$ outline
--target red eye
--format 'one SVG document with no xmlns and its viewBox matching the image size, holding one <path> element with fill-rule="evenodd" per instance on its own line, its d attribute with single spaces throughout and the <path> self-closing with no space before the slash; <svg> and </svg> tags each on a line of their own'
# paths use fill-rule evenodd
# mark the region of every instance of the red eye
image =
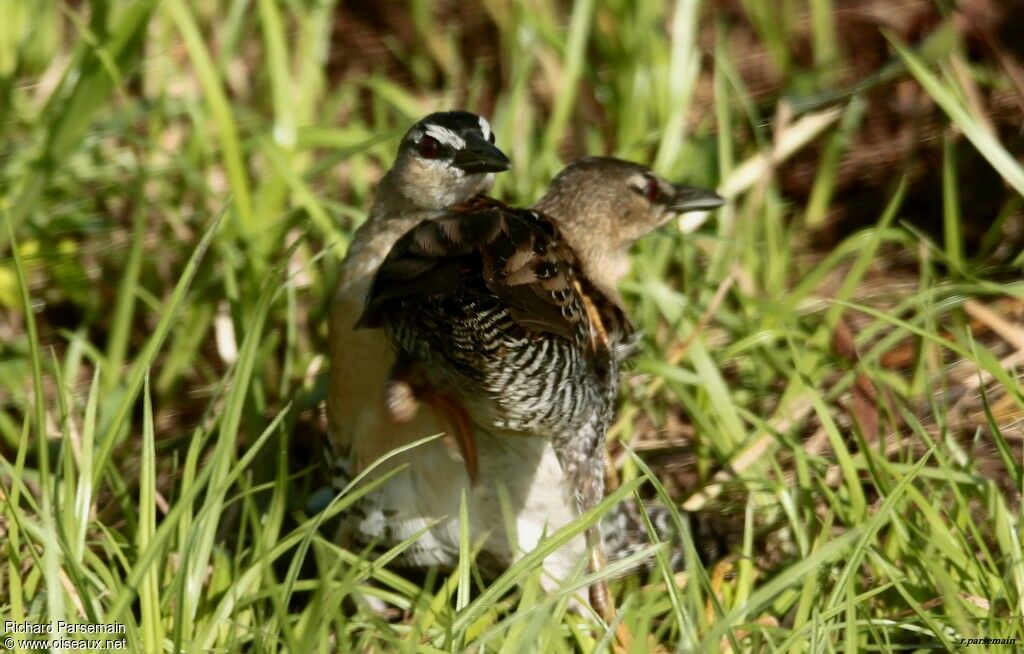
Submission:
<svg viewBox="0 0 1024 654">
<path fill-rule="evenodd" d="M 421 156 L 427 159 L 433 159 L 438 156 L 440 149 L 440 144 L 438 140 L 428 135 L 424 135 L 418 143 L 418 151 Z"/>
<path fill-rule="evenodd" d="M 661 192 L 660 186 L 657 180 L 653 179 L 648 179 L 644 193 L 648 201 L 653 203 L 659 196 Z"/>
</svg>

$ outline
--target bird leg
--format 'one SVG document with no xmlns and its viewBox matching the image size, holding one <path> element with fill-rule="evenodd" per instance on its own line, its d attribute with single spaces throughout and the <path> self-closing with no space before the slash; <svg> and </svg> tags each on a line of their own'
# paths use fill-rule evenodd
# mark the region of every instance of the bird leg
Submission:
<svg viewBox="0 0 1024 654">
<path fill-rule="evenodd" d="M 613 624 L 617 618 L 617 611 L 608 581 L 604 578 L 591 585 L 589 592 L 589 597 L 591 605 L 606 624 Z M 587 540 L 591 541 L 589 566 L 592 572 L 599 572 L 604 569 L 607 561 L 599 530 L 595 526 L 587 531 Z M 615 626 L 616 652 L 630 651 L 633 641 L 633 636 L 629 629 L 623 622 Z"/>
<path fill-rule="evenodd" d="M 607 488 L 618 488 L 618 478 L 603 446 L 600 449 L 600 466 L 590 471 L 590 480 L 601 478 L 603 482 L 598 486 L 586 483 L 579 484 L 581 491 L 580 504 L 582 509 L 592 508 Z M 607 579 L 602 579 L 589 586 L 589 597 L 591 605 L 606 624 L 611 624 L 617 621 L 617 611 L 612 593 Z M 601 572 L 607 566 L 607 558 L 600 529 L 600 521 L 586 531 L 586 537 L 590 553 L 589 568 L 591 573 Z M 631 651 L 633 636 L 626 623 L 618 623 L 615 628 L 615 649 L 617 653 Z"/>
<path fill-rule="evenodd" d="M 608 582 L 604 579 L 592 584 L 589 590 L 590 602 L 599 615 L 607 622 L 614 620 L 616 613 L 614 602 Z M 588 532 L 588 538 L 592 543 L 590 549 L 590 570 L 595 573 L 603 570 L 607 562 L 599 534 L 590 534 L 597 529 L 591 528 Z M 598 542 L 593 543 L 594 539 Z"/>
<path fill-rule="evenodd" d="M 606 495 L 618 489 L 619 485 L 618 473 L 615 467 L 615 463 L 606 448 L 602 453 L 603 470 L 604 480 L 604 491 Z"/>
<path fill-rule="evenodd" d="M 471 481 L 475 485 L 479 470 L 478 455 L 471 421 L 465 409 L 455 397 L 438 389 L 430 383 L 420 364 L 406 359 L 399 359 L 393 367 L 385 392 L 385 401 L 389 414 L 394 421 L 404 424 L 413 418 L 421 403 L 429 407 L 440 424 L 446 426 L 446 433 L 455 443 L 462 457 Z"/>
</svg>

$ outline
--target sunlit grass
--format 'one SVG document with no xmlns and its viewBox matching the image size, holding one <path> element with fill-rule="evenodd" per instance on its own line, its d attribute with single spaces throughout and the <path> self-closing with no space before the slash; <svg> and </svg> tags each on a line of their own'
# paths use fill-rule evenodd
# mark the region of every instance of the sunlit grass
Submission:
<svg viewBox="0 0 1024 654">
<path fill-rule="evenodd" d="M 375 72 L 337 78 L 345 63 L 331 59 L 335 3 L 226 2 L 216 6 L 184 0 L 76 3 L 0 1 L 0 349 L 0 619 L 36 623 L 63 620 L 124 623 L 129 651 L 587 651 L 612 647 L 613 627 L 569 608 L 593 578 L 582 570 L 557 594 L 542 592 L 539 562 L 627 496 L 657 497 L 671 507 L 681 541 L 642 552 L 650 570 L 612 584 L 637 652 L 658 641 L 671 650 L 819 651 L 954 646 L 963 637 L 1024 638 L 1024 562 L 1020 522 L 1023 329 L 978 312 L 1005 299 L 1024 300 L 1020 255 L 1006 263 L 973 256 L 962 236 L 971 214 L 958 190 L 966 170 L 954 147 L 964 136 L 1005 179 L 1004 221 L 1020 213 L 1021 163 L 990 130 L 964 84 L 1005 84 L 999 73 L 966 68 L 949 18 L 916 48 L 896 42 L 885 76 L 917 80 L 951 123 L 942 158 L 941 231 L 935 237 L 906 222 L 906 184 L 896 172 L 878 215 L 825 253 L 813 241 L 834 200 L 838 171 L 877 78 L 836 89 L 846 65 L 836 42 L 836 2 L 810 1 L 813 67 L 806 68 L 786 46 L 797 26 L 771 3 L 743 2 L 745 16 L 778 74 L 812 103 L 766 106 L 745 87 L 723 16 L 699 2 L 578 2 L 569 11 L 548 2 L 482 4 L 496 28 L 496 57 L 473 60 L 460 51 L 460 26 L 440 18 L 424 0 L 408 3 L 414 39 L 387 42 L 408 77 Z M 513 203 L 533 200 L 570 153 L 616 154 L 650 163 L 670 178 L 719 188 L 731 202 L 692 234 L 669 229 L 640 243 L 623 293 L 644 338 L 611 440 L 638 448 L 619 457 L 620 486 L 599 508 L 555 534 L 496 580 L 484 584 L 472 563 L 476 542 L 464 531 L 459 569 L 412 580 L 386 567 L 412 539 L 381 555 L 346 551 L 333 542 L 332 521 L 372 486 L 351 487 L 314 512 L 310 500 L 325 480 L 318 461 L 327 307 L 340 259 L 405 126 L 426 112 L 455 105 L 487 112 L 514 166 L 494 192 Z M 821 144 L 807 201 L 786 197 L 775 171 Z M 729 529 L 730 556 L 705 568 L 689 513 Z M 682 420 L 696 484 L 682 489 L 644 452 L 679 449 Z M 687 553 L 683 572 L 669 569 L 669 547 Z M 900 367 L 886 360 L 899 347 L 912 353 Z M 995 251 L 1000 232 L 993 226 L 981 252 Z M 714 36 L 712 58 L 698 46 L 704 33 Z"/>
</svg>

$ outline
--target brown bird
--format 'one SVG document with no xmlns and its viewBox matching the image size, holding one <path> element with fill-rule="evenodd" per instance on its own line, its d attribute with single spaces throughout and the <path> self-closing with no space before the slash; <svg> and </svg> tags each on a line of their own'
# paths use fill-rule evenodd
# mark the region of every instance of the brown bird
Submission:
<svg viewBox="0 0 1024 654">
<path fill-rule="evenodd" d="M 331 303 L 329 323 L 330 383 L 327 404 L 328 409 L 330 458 L 335 467 L 337 485 L 344 487 L 351 478 L 390 450 L 451 428 L 442 406 L 419 412 L 400 423 L 393 418 L 385 397 L 397 353 L 382 330 L 354 330 L 355 324 L 363 310 L 373 276 L 398 237 L 422 221 L 445 213 L 451 206 L 491 189 L 495 173 L 508 169 L 509 160 L 494 144 L 494 134 L 485 118 L 463 111 L 434 113 L 417 122 L 403 135 L 394 164 L 380 182 L 370 214 L 356 232 L 342 266 L 341 281 Z M 388 511 L 388 533 L 413 533 L 423 525 L 422 511 L 407 502 L 414 476 L 401 475 L 380 492 L 367 496 L 357 509 L 363 518 L 351 517 L 349 533 L 378 534 Z M 429 460 L 430 453 L 448 459 L 447 447 L 415 453 L 418 461 Z"/>
<path fill-rule="evenodd" d="M 628 249 L 638 238 L 684 212 L 711 209 L 723 203 L 714 193 L 668 183 L 641 165 L 610 158 L 585 158 L 570 165 L 555 179 L 546 195 L 531 209 L 516 209 L 480 197 L 445 214 L 423 221 L 397 240 L 375 277 L 359 327 L 383 328 L 399 354 L 389 387 L 403 400 L 390 405 L 401 417 L 416 409 L 415 398 L 445 396 L 471 424 L 471 442 L 461 448 L 471 485 L 459 482 L 450 471 L 414 470 L 420 477 L 445 476 L 449 485 L 440 493 L 456 503 L 462 490 L 468 493 L 473 532 L 502 532 L 498 501 L 503 487 L 515 513 L 520 551 L 531 550 L 545 530 L 553 531 L 596 504 L 603 495 L 604 437 L 613 415 L 621 364 L 632 347 L 633 329 L 622 308 L 616 285 L 628 268 Z M 450 540 L 459 505 L 443 502 L 440 496 L 432 502 L 418 498 L 447 529 L 431 530 L 432 557 L 415 550 L 410 557 L 436 561 L 457 557 L 457 540 Z M 544 562 L 555 581 L 562 578 L 584 551 L 579 540 Z M 484 544 L 484 557 L 502 568 L 518 555 L 503 533 Z M 592 531 L 589 539 L 600 567 L 600 538 Z"/>
</svg>

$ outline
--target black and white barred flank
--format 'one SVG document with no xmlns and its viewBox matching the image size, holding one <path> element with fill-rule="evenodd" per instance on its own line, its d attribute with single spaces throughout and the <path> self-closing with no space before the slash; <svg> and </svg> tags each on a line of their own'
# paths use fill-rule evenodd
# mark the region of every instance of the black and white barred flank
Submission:
<svg viewBox="0 0 1024 654">
<path fill-rule="evenodd" d="M 616 301 L 588 286 L 574 254 L 550 219 L 538 212 L 513 209 L 489 199 L 478 198 L 466 206 L 419 224 L 397 242 L 376 275 L 360 325 L 384 328 L 400 355 L 396 375 L 422 379 L 421 384 L 454 395 L 475 424 L 498 430 L 551 438 L 564 470 L 574 482 L 582 508 L 593 506 L 603 495 L 602 461 L 604 437 L 614 414 L 622 353 L 628 349 L 634 329 Z"/>
</svg>

